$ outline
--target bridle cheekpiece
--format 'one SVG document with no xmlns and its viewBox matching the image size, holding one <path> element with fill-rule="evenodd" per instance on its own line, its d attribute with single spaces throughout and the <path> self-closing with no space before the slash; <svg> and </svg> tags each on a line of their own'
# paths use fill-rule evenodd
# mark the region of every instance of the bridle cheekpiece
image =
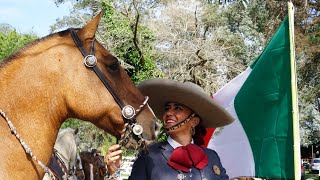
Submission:
<svg viewBox="0 0 320 180">
<path fill-rule="evenodd" d="M 75 30 L 75 29 L 70 28 L 72 29 L 69 29 L 72 37 L 76 45 L 82 54 L 84 58 L 84 65 L 88 68 L 92 68 L 93 70 L 113 97 L 121 109 L 123 119 L 125 120 L 125 129 L 123 130 L 124 134 L 122 134 L 120 139 L 118 143 L 122 146 L 124 146 L 129 142 L 130 136 L 132 133 L 139 138 L 138 145 L 137 149 L 138 148 L 142 146 L 146 147 L 145 146 L 145 141 L 142 136 L 143 131 L 143 127 L 141 125 L 137 124 L 136 119 L 137 117 L 146 105 L 149 98 L 146 96 L 143 102 L 136 111 L 131 105 L 126 105 L 110 85 L 111 84 L 107 77 L 103 74 L 97 65 L 97 59 L 94 54 L 95 52 L 95 39 L 92 41 L 90 49 L 90 54 L 88 54 Z"/>
</svg>

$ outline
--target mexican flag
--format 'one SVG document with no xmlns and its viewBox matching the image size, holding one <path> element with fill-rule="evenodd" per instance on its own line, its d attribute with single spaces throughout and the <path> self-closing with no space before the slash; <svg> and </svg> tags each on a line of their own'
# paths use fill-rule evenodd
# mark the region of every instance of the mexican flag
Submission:
<svg viewBox="0 0 320 180">
<path fill-rule="evenodd" d="M 258 58 L 243 72 L 218 91 L 213 97 L 219 103 L 235 118 L 235 122 L 227 126 L 216 129 L 213 133 L 212 137 L 208 143 L 208 147 L 215 150 L 219 154 L 221 161 L 227 172 L 230 178 L 245 176 L 268 178 L 295 179 L 300 179 L 300 153 L 299 132 L 297 115 L 296 88 L 294 62 L 293 30 L 289 26 L 293 20 L 289 14 L 283 21 L 279 28 Z"/>
</svg>

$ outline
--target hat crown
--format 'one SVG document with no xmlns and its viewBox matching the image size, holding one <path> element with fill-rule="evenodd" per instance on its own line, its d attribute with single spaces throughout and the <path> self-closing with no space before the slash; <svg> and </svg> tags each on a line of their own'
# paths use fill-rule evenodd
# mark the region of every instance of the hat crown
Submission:
<svg viewBox="0 0 320 180">
<path fill-rule="evenodd" d="M 202 88 L 198 85 L 192 82 L 188 81 L 184 82 L 184 83 L 186 87 L 186 88 L 190 88 L 196 91 L 204 92 L 203 88 Z"/>
</svg>

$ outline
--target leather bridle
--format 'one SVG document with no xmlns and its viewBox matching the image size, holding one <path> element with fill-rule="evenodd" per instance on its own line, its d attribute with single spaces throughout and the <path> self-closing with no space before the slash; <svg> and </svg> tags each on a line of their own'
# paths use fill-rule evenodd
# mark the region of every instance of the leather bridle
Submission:
<svg viewBox="0 0 320 180">
<path fill-rule="evenodd" d="M 82 42 L 76 32 L 76 30 L 71 28 L 69 30 L 71 34 L 73 40 L 80 51 L 84 58 L 84 63 L 87 68 L 91 68 L 99 78 L 110 93 L 121 109 L 122 111 L 122 116 L 125 122 L 125 127 L 124 134 L 122 134 L 120 140 L 118 140 L 118 143 L 122 146 L 126 145 L 129 142 L 130 136 L 132 133 L 138 137 L 139 139 L 138 143 L 138 147 L 143 146 L 145 141 L 142 136 L 143 129 L 141 125 L 137 124 L 136 119 L 137 117 L 140 113 L 145 105 L 146 105 L 149 98 L 146 96 L 143 102 L 139 107 L 138 109 L 134 109 L 131 105 L 126 105 L 114 90 L 111 86 L 110 80 L 103 74 L 97 65 L 97 59 L 94 54 L 95 54 L 95 39 L 92 41 L 90 49 L 90 54 L 88 54 Z"/>
</svg>

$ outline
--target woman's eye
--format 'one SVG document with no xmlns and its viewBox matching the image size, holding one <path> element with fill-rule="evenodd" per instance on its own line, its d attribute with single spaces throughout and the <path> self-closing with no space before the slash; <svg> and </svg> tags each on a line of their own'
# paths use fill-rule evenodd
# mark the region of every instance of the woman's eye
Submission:
<svg viewBox="0 0 320 180">
<path fill-rule="evenodd" d="M 181 107 L 177 107 L 174 109 L 178 110 L 182 110 L 182 108 Z"/>
</svg>

